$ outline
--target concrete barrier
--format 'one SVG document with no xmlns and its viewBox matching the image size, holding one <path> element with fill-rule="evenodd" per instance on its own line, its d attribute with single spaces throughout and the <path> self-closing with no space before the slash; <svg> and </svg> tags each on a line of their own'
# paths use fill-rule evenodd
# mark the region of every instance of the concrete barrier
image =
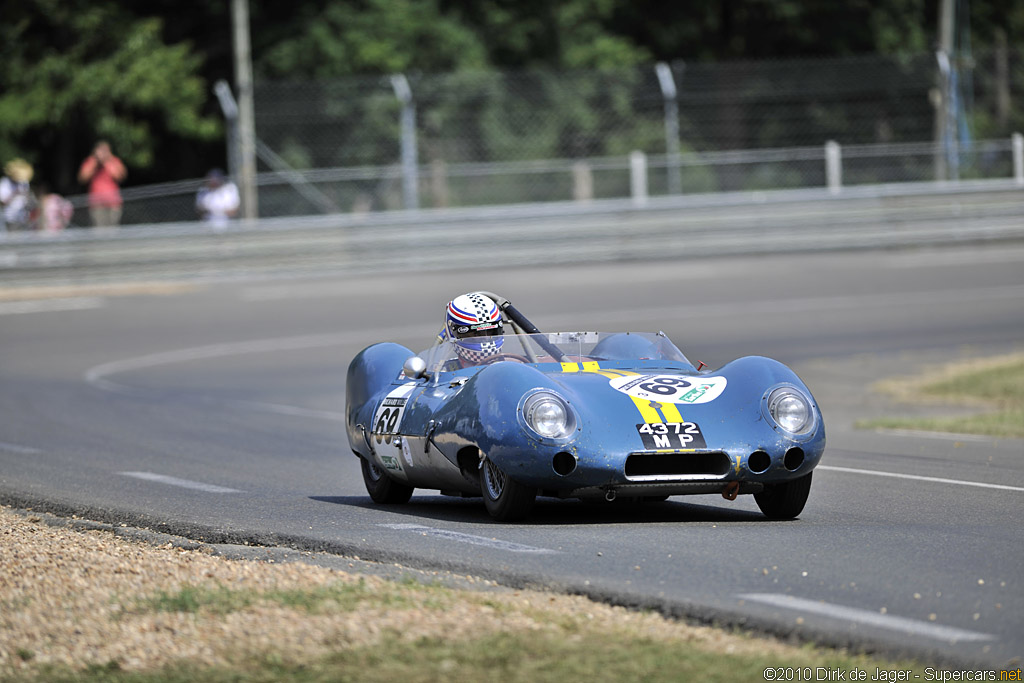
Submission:
<svg viewBox="0 0 1024 683">
<path fill-rule="evenodd" d="M 934 245 L 980 241 L 1024 239 L 1024 192 L 1012 179 L 945 183 L 902 184 L 776 191 L 650 197 L 641 207 L 630 199 L 517 205 L 476 208 L 287 217 L 235 223 L 227 232 L 213 232 L 198 222 L 126 226 L 109 232 L 75 229 L 51 238 L 38 233 L 10 233 L 0 238 L 0 286 L 56 285 L 135 280 L 179 280 L 269 277 L 338 272 L 385 272 L 415 269 L 498 267 L 502 264 L 544 264 L 691 257 L 730 254 Z"/>
</svg>

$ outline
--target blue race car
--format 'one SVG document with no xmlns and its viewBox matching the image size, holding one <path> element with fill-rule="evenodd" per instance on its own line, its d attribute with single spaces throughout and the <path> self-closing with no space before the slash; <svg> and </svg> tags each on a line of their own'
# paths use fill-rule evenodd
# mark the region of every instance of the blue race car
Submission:
<svg viewBox="0 0 1024 683">
<path fill-rule="evenodd" d="M 415 488 L 439 490 L 442 494 L 466 497 L 481 496 L 490 515 L 507 522 L 527 517 L 538 495 L 561 498 L 662 500 L 675 495 L 719 493 L 729 500 L 752 493 L 759 508 L 770 519 L 792 519 L 801 513 L 808 497 L 813 471 L 824 451 L 826 430 L 813 395 L 791 369 L 765 357 L 743 357 L 712 371 L 695 367 L 663 333 L 540 332 L 503 297 L 485 292 L 518 334 L 504 334 L 500 352 L 473 366 L 461 367 L 452 338 L 417 354 L 396 343 L 371 344 L 352 360 L 347 375 L 347 434 L 352 451 L 360 458 L 365 486 L 375 503 L 407 503 Z"/>
</svg>

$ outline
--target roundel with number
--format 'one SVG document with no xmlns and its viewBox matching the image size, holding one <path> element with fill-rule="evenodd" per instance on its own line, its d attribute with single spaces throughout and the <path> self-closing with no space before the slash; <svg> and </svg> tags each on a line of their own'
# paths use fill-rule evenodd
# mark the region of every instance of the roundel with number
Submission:
<svg viewBox="0 0 1024 683">
<path fill-rule="evenodd" d="M 717 376 L 711 377 L 698 377 L 674 375 L 660 375 L 652 374 L 617 377 L 610 380 L 611 387 L 632 397 L 667 403 L 688 404 L 696 404 L 707 403 L 719 397 L 727 386 L 726 377 Z"/>
<path fill-rule="evenodd" d="M 371 432 L 375 437 L 377 443 L 391 443 L 393 435 L 398 434 L 401 424 L 401 420 L 409 397 L 416 386 L 416 382 L 409 382 L 389 392 L 377 409 L 374 416 Z"/>
</svg>

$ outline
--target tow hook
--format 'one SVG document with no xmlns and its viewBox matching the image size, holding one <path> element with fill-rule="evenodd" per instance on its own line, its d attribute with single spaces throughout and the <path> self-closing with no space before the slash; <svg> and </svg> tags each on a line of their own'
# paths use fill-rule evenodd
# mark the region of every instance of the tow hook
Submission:
<svg viewBox="0 0 1024 683">
<path fill-rule="evenodd" d="M 605 497 L 605 501 L 612 502 L 616 499 L 617 495 L 616 491 L 613 489 L 607 489 Z"/>
<path fill-rule="evenodd" d="M 361 424 L 357 424 L 356 427 L 361 432 L 368 449 L 371 455 L 376 455 L 373 447 L 372 440 L 368 431 L 365 426 Z"/>
<path fill-rule="evenodd" d="M 736 499 L 738 495 L 740 484 L 738 481 L 734 481 L 727 484 L 727 486 L 723 489 L 722 496 L 727 500 L 732 501 Z"/>
</svg>

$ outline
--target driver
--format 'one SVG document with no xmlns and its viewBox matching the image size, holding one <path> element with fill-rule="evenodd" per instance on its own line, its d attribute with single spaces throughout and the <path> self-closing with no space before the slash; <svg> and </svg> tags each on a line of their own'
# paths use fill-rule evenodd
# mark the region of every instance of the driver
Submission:
<svg viewBox="0 0 1024 683">
<path fill-rule="evenodd" d="M 479 291 L 458 296 L 448 303 L 446 310 L 445 325 L 439 335 L 441 341 L 452 340 L 462 368 L 481 364 L 495 356 L 500 355 L 503 342 L 503 324 L 500 311 L 494 301 Z"/>
</svg>

